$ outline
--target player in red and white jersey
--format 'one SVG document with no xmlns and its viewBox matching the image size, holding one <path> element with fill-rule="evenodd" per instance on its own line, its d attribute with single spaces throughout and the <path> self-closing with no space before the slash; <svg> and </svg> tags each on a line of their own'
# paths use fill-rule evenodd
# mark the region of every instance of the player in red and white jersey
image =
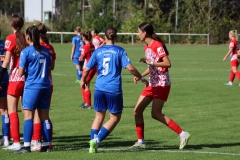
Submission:
<svg viewBox="0 0 240 160">
<path fill-rule="evenodd" d="M 2 65 L 3 70 L 6 71 L 9 64 L 10 64 L 9 81 L 7 92 L 7 96 L 8 110 L 10 121 L 10 132 L 14 142 L 12 145 L 4 149 L 11 150 L 19 150 L 21 147 L 20 143 L 19 124 L 19 120 L 17 110 L 18 112 L 18 104 L 19 98 L 23 95 L 24 81 L 24 76 L 20 77 L 18 74 L 19 67 L 18 67 L 20 59 L 20 51 L 24 49 L 25 48 L 27 44 L 26 43 L 25 36 L 21 31 L 22 28 L 24 24 L 24 22 L 23 18 L 17 15 L 13 15 L 10 22 L 10 26 L 14 33 L 6 37 L 5 48 L 4 48 L 6 51 L 6 55 L 4 61 Z M 11 60 L 11 65 L 10 63 Z"/>
<path fill-rule="evenodd" d="M 94 45 L 95 49 L 95 50 L 100 47 L 100 46 L 104 44 L 104 42 L 103 38 L 102 38 L 98 35 L 99 33 L 99 31 L 95 29 L 91 31 L 92 37 L 92 44 Z"/>
<path fill-rule="evenodd" d="M 38 114 L 38 110 L 36 108 L 34 115 L 33 133 L 32 137 L 31 146 L 31 151 L 39 151 L 41 148 L 42 129 L 41 122 Z M 53 47 L 49 42 L 47 34 L 47 30 L 46 26 L 42 23 L 40 23 L 36 25 L 39 31 L 40 37 L 40 45 L 45 47 L 46 48 L 47 48 L 50 53 L 51 59 L 51 70 L 54 70 L 56 57 L 56 54 Z M 49 77 L 51 84 L 51 97 L 52 95 L 53 89 L 53 85 L 52 74 L 50 73 Z M 50 125 L 51 123 L 51 128 L 53 129 L 51 121 L 49 119 Z M 52 132 L 51 134 L 51 141 L 52 139 Z M 50 146 L 52 147 L 51 143 Z"/>
<path fill-rule="evenodd" d="M 153 118 L 154 119 L 161 122 L 177 133 L 180 137 L 180 144 L 179 149 L 183 149 L 186 145 L 191 135 L 189 133 L 182 130 L 179 125 L 174 122 L 171 118 L 161 112 L 165 101 L 167 101 L 170 90 L 171 83 L 170 80 L 168 70 L 171 66 L 171 63 L 168 57 L 169 53 L 165 45 L 161 39 L 154 33 L 154 28 L 150 23 L 144 22 L 138 26 L 138 33 L 140 40 L 147 42 L 144 48 L 145 54 L 145 58 L 141 58 L 139 62 L 147 63 L 148 67 L 142 74 L 143 77 L 149 75 L 149 86 L 144 88 L 140 96 L 134 109 L 135 122 L 136 126 L 136 132 L 138 140 L 132 147 L 135 148 L 141 147 L 145 147 L 146 144 L 144 140 L 144 124 L 143 113 L 146 107 L 152 102 L 152 109 L 151 113 Z M 134 80 L 135 83 L 141 79 L 135 77 Z"/>
<path fill-rule="evenodd" d="M 234 80 L 234 79 L 236 75 L 238 79 L 240 82 L 240 73 L 237 69 L 239 65 L 239 62 L 237 52 L 238 51 L 237 32 L 236 30 L 231 30 L 229 33 L 229 38 L 230 42 L 229 46 L 229 50 L 225 56 L 224 56 L 223 60 L 224 62 L 229 55 L 230 57 L 230 71 L 229 82 L 224 85 L 228 86 L 232 86 L 232 84 Z M 239 85 L 240 87 L 240 84 Z"/>
<path fill-rule="evenodd" d="M 81 56 L 79 57 L 79 61 L 82 62 L 84 62 L 86 64 L 89 60 L 92 54 L 95 49 L 94 45 L 91 42 L 92 36 L 90 31 L 86 31 L 86 32 L 82 34 L 82 39 L 85 43 L 84 47 L 83 45 L 81 51 Z M 83 100 L 84 102 L 79 106 L 85 109 L 91 109 L 91 95 L 90 86 L 90 82 L 94 76 L 96 72 L 96 67 L 94 67 L 90 72 L 88 75 L 86 80 L 87 82 L 85 89 L 82 88 L 83 81 L 81 79 L 80 84 L 80 89 L 82 93 Z M 83 66 L 80 66 L 81 71 L 83 68 Z"/>
</svg>

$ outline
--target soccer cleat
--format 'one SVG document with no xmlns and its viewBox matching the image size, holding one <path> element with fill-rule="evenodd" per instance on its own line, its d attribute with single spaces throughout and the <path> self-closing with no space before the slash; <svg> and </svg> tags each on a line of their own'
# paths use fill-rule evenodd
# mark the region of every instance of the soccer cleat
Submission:
<svg viewBox="0 0 240 160">
<path fill-rule="evenodd" d="M 80 83 L 80 80 L 77 80 L 74 82 L 79 83 Z"/>
<path fill-rule="evenodd" d="M 99 144 L 97 141 L 97 138 L 90 140 L 89 143 L 90 144 L 89 153 L 97 153 L 97 151 Z"/>
<path fill-rule="evenodd" d="M 81 106 L 81 108 L 86 105 L 86 102 L 81 103 L 79 106 L 80 108 Z"/>
<path fill-rule="evenodd" d="M 24 147 L 25 146 L 21 147 L 21 149 L 13 153 L 16 154 L 29 153 L 31 152 L 30 146 Z"/>
<path fill-rule="evenodd" d="M 9 146 L 9 140 L 4 138 L 5 137 L 3 137 L 0 143 L 0 146 L 7 147 Z"/>
<path fill-rule="evenodd" d="M 226 83 L 225 82 L 225 86 L 232 86 L 232 83 L 228 83 L 230 82 Z"/>
<path fill-rule="evenodd" d="M 146 148 L 146 143 L 144 142 L 138 142 L 138 141 L 132 146 L 130 147 L 133 148 Z"/>
<path fill-rule="evenodd" d="M 50 152 L 52 150 L 50 146 L 49 145 L 47 146 L 42 146 L 40 150 L 38 151 L 41 152 Z"/>
<path fill-rule="evenodd" d="M 187 144 L 190 138 L 191 138 L 191 134 L 188 133 L 188 132 L 184 132 L 186 133 L 182 136 L 180 136 L 180 144 L 179 149 L 183 149 Z"/>
<path fill-rule="evenodd" d="M 5 148 L 3 148 L 1 149 L 8 150 L 16 150 L 16 151 L 21 149 L 21 147 L 20 143 L 13 143 L 13 144 Z"/>
<path fill-rule="evenodd" d="M 41 150 L 42 147 L 41 144 L 40 140 L 32 140 L 31 143 L 31 151 L 37 151 Z"/>
</svg>

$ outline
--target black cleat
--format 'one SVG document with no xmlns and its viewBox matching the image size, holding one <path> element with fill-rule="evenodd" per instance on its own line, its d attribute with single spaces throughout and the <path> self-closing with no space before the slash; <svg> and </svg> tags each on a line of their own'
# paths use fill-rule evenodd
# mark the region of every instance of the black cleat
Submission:
<svg viewBox="0 0 240 160">
<path fill-rule="evenodd" d="M 49 152 L 53 149 L 49 146 L 42 146 L 41 150 L 38 151 L 40 152 Z"/>
<path fill-rule="evenodd" d="M 23 146 L 21 149 L 13 153 L 16 154 L 29 153 L 31 152 L 30 146 L 26 147 Z"/>
</svg>

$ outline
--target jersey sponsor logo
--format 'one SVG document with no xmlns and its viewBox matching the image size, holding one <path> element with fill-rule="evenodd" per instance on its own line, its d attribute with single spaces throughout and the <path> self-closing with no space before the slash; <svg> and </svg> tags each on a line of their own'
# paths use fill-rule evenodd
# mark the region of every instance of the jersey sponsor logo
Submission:
<svg viewBox="0 0 240 160">
<path fill-rule="evenodd" d="M 5 44 L 5 48 L 9 48 L 11 44 L 11 41 L 7 40 L 6 40 Z"/>
</svg>

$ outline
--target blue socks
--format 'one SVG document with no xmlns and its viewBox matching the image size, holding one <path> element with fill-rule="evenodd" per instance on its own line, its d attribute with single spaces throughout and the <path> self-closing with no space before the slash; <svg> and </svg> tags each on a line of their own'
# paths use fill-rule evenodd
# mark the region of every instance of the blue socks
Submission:
<svg viewBox="0 0 240 160">
<path fill-rule="evenodd" d="M 48 142 L 50 146 L 51 136 L 51 124 L 50 120 L 46 120 L 42 122 L 42 133 L 44 144 L 48 145 Z"/>
<path fill-rule="evenodd" d="M 91 129 L 90 134 L 90 140 L 91 140 L 97 137 L 97 136 L 99 132 L 99 130 Z"/>
<path fill-rule="evenodd" d="M 102 126 L 98 134 L 98 137 L 97 137 L 100 142 L 106 138 L 110 133 L 104 126 Z"/>
<path fill-rule="evenodd" d="M 27 119 L 29 120 L 25 120 L 24 123 L 24 131 L 22 132 L 24 132 L 23 136 L 24 138 L 24 142 L 29 142 L 30 143 L 32 138 L 33 130 L 33 120 L 31 119 Z"/>
<path fill-rule="evenodd" d="M 6 115 L 2 115 L 2 130 L 3 136 L 9 136 L 10 126 L 9 121 L 9 117 L 7 113 Z"/>
<path fill-rule="evenodd" d="M 82 72 L 80 69 L 76 69 L 76 72 L 78 80 L 81 80 Z"/>
</svg>

